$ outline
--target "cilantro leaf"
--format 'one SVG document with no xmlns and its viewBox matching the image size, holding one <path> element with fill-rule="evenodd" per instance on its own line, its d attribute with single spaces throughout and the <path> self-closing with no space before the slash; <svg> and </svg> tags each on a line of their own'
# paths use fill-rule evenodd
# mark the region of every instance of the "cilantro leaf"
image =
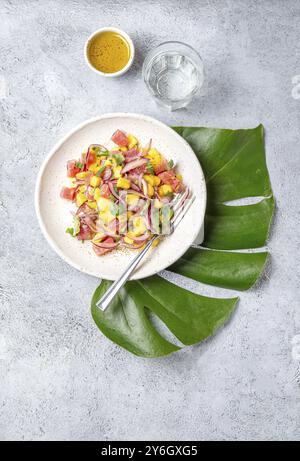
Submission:
<svg viewBox="0 0 300 461">
<path fill-rule="evenodd" d="M 73 236 L 74 229 L 72 228 L 67 228 L 66 231 L 66 233 L 71 234 L 69 235 Z"/>
<path fill-rule="evenodd" d="M 78 216 L 74 216 L 73 219 L 73 227 L 68 228 L 66 229 L 66 233 L 67 233 L 74 237 L 78 234 L 79 234 L 80 230 L 80 220 Z"/>
<path fill-rule="evenodd" d="M 110 205 L 110 211 L 113 216 L 117 216 L 119 213 L 119 208 L 118 204 L 117 204 L 113 202 Z"/>
<path fill-rule="evenodd" d="M 114 154 L 113 153 L 113 157 L 116 161 L 118 165 L 122 164 L 123 163 L 125 159 L 123 155 L 118 153 Z"/>
<path fill-rule="evenodd" d="M 79 234 L 80 230 L 80 221 L 79 217 L 75 215 L 73 218 L 73 223 L 74 229 L 73 236 L 77 236 L 75 235 Z"/>
<path fill-rule="evenodd" d="M 149 173 L 154 174 L 155 174 L 154 170 L 150 162 L 149 161 L 146 165 L 146 168 Z"/>
</svg>

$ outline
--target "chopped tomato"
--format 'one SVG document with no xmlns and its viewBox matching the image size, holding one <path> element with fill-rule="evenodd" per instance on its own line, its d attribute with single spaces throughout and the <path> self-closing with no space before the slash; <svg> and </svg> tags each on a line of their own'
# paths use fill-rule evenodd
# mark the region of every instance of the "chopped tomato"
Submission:
<svg viewBox="0 0 300 461">
<path fill-rule="evenodd" d="M 70 188 L 64 187 L 61 189 L 60 196 L 60 197 L 68 200 L 72 200 L 72 202 L 75 198 L 76 192 L 76 188 Z"/>
<path fill-rule="evenodd" d="M 111 138 L 113 142 L 119 146 L 123 146 L 124 147 L 128 145 L 128 139 L 126 134 L 120 130 L 116 130 L 114 134 L 113 134 Z"/>
<path fill-rule="evenodd" d="M 67 176 L 70 177 L 75 177 L 77 173 L 78 173 L 82 170 L 75 164 L 79 163 L 75 160 L 71 160 L 67 162 Z"/>
<path fill-rule="evenodd" d="M 182 183 L 178 178 L 174 178 L 174 179 L 171 184 L 171 186 L 173 190 L 173 192 L 179 193 L 182 189 Z"/>
<path fill-rule="evenodd" d="M 87 154 L 86 161 L 86 169 L 87 169 L 94 163 L 96 163 L 96 154 L 93 152 L 92 152 L 89 150 Z"/>
<path fill-rule="evenodd" d="M 170 170 L 159 173 L 158 175 L 161 180 L 163 184 L 171 184 L 171 182 L 176 176 L 173 170 L 174 169 L 170 169 Z"/>
<path fill-rule="evenodd" d="M 158 166 L 154 167 L 155 174 L 157 174 L 158 176 L 158 174 L 163 172 L 167 170 L 168 168 L 168 164 L 166 160 L 164 159 L 163 159 Z"/>
<path fill-rule="evenodd" d="M 110 194 L 111 194 L 108 184 L 102 184 L 100 188 L 100 193 L 102 197 L 109 198 Z"/>
<path fill-rule="evenodd" d="M 97 256 L 101 256 L 111 251 L 112 251 L 113 247 L 112 249 L 108 248 L 102 248 L 96 245 L 93 245 L 93 249 Z M 107 237 L 104 241 L 103 239 L 104 242 L 109 243 L 113 243 L 114 241 L 115 240 L 111 237 Z"/>
<path fill-rule="evenodd" d="M 171 185 L 173 192 L 179 192 L 181 188 L 182 184 L 181 182 L 176 176 L 175 172 L 171 169 L 170 170 L 163 172 L 159 174 L 158 175 L 161 180 L 162 183 L 164 184 Z"/>
<path fill-rule="evenodd" d="M 80 224 L 80 231 L 77 237 L 80 240 L 90 240 L 93 238 L 94 234 L 91 230 L 89 226 L 86 224 L 82 222 Z"/>
</svg>

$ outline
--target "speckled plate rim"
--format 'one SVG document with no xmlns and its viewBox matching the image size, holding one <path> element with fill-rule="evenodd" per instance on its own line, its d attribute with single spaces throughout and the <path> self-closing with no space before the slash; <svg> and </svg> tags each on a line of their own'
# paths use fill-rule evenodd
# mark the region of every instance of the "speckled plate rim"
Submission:
<svg viewBox="0 0 300 461">
<path fill-rule="evenodd" d="M 189 144 L 174 130 L 165 124 L 152 117 L 135 113 L 117 112 L 115 113 L 109 113 L 91 118 L 79 124 L 56 143 L 44 160 L 41 166 L 37 176 L 34 198 L 34 204 L 38 221 L 43 234 L 45 238 L 54 251 L 66 262 L 71 266 L 84 273 L 99 278 L 105 278 L 111 280 L 115 280 L 118 275 L 114 277 L 108 277 L 99 273 L 82 266 L 76 263 L 61 250 L 47 230 L 42 215 L 40 203 L 40 198 L 43 187 L 43 177 L 52 158 L 65 142 L 78 132 L 90 124 L 111 118 L 133 118 L 142 120 L 156 125 L 169 132 L 172 137 L 177 138 L 178 142 L 185 146 L 186 151 L 189 151 L 195 159 L 198 166 L 192 173 L 197 176 L 201 186 L 201 198 L 197 197 L 191 208 L 192 209 L 198 203 L 199 207 L 197 211 L 198 221 L 197 225 L 193 229 L 192 238 L 188 239 L 181 247 L 173 258 L 166 263 L 162 263 L 160 267 L 156 267 L 155 270 L 147 270 L 143 269 L 141 274 L 139 269 L 132 275 L 131 280 L 136 280 L 148 277 L 157 273 L 167 268 L 182 256 L 194 242 L 199 234 L 203 226 L 206 207 L 207 196 L 205 180 L 202 168 L 195 154 Z M 177 230 L 173 233 L 176 234 Z M 116 129 L 118 128 L 116 123 Z"/>
</svg>

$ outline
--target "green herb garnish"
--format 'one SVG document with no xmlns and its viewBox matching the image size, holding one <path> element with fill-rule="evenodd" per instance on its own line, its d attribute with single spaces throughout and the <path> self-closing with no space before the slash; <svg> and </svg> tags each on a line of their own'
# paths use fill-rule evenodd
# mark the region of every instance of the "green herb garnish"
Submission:
<svg viewBox="0 0 300 461">
<path fill-rule="evenodd" d="M 107 149 L 103 148 L 102 148 L 99 146 L 93 146 L 92 148 L 94 152 L 97 156 L 102 156 L 100 155 L 107 156 L 109 155 L 109 151 Z"/>
<path fill-rule="evenodd" d="M 118 165 L 122 164 L 123 163 L 125 159 L 123 155 L 118 153 L 114 154 L 113 154 L 112 158 L 113 157 L 116 161 Z"/>
<path fill-rule="evenodd" d="M 74 236 L 73 233 L 74 233 L 74 229 L 72 228 L 67 228 L 66 231 L 66 233 L 71 234 L 69 235 Z"/>
<path fill-rule="evenodd" d="M 149 173 L 154 174 L 155 174 L 154 170 L 150 162 L 149 161 L 146 165 L 146 168 Z"/>
<path fill-rule="evenodd" d="M 168 166 L 170 169 L 173 168 L 174 164 L 174 162 L 172 159 L 168 161 Z"/>
<path fill-rule="evenodd" d="M 84 167 L 83 163 L 82 163 L 78 161 L 76 163 L 75 161 L 75 166 L 80 169 L 82 169 Z"/>
<path fill-rule="evenodd" d="M 74 237 L 79 234 L 80 230 L 80 220 L 78 216 L 74 216 L 73 219 L 73 227 L 69 228 L 66 229 L 66 233 L 67 233 Z"/>
<path fill-rule="evenodd" d="M 101 167 L 100 168 L 95 175 L 95 176 L 99 177 L 104 171 L 106 168 L 105 166 Z"/>
<path fill-rule="evenodd" d="M 119 213 L 119 206 L 117 204 L 113 203 L 111 203 L 110 206 L 110 211 L 113 216 L 117 216 Z"/>
</svg>

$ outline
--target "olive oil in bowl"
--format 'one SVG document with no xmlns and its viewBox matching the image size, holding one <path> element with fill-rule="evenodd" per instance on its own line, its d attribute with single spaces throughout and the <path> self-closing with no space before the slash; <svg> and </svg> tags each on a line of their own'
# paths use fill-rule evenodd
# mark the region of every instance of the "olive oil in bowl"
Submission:
<svg viewBox="0 0 300 461">
<path fill-rule="evenodd" d="M 101 29 L 91 36 L 86 45 L 86 57 L 89 64 L 93 69 L 106 76 L 115 76 L 123 74 L 131 65 L 133 58 L 134 51 L 132 42 L 128 36 L 124 32 L 111 28 Z"/>
</svg>

